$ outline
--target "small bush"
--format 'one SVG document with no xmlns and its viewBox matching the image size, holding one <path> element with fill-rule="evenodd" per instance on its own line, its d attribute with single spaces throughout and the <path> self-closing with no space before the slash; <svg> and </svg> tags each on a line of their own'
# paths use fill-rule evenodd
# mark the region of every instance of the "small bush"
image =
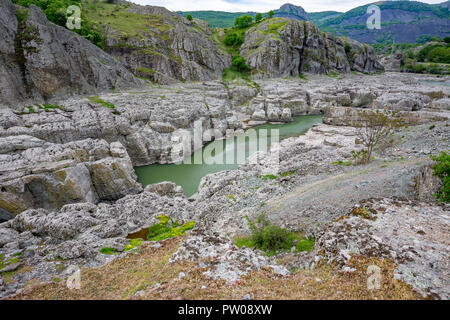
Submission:
<svg viewBox="0 0 450 320">
<path fill-rule="evenodd" d="M 187 14 L 186 18 L 188 19 L 186 20 L 192 21 L 193 19 L 192 15 L 191 14 Z"/>
<path fill-rule="evenodd" d="M 195 225 L 195 221 L 191 221 L 184 224 L 180 225 L 178 221 L 175 221 L 164 215 L 158 217 L 160 222 L 154 225 L 149 228 L 149 232 L 147 238 L 150 241 L 159 241 L 183 235 L 189 230 L 193 229 Z"/>
<path fill-rule="evenodd" d="M 233 59 L 232 63 L 232 67 L 241 72 L 246 72 L 250 71 L 250 68 L 248 67 L 244 58 L 240 56 L 235 56 Z"/>
<path fill-rule="evenodd" d="M 245 246 L 251 248 L 256 248 L 265 251 L 268 256 L 274 255 L 282 251 L 289 251 L 295 244 L 296 251 L 308 251 L 313 249 L 315 243 L 313 239 L 304 239 L 297 234 L 272 224 L 266 219 L 265 215 L 260 215 L 256 221 L 251 221 L 247 216 L 247 220 L 251 231 L 251 236 L 236 237 L 234 240 L 235 245 L 239 247 Z"/>
<path fill-rule="evenodd" d="M 114 248 L 109 247 L 105 247 L 101 249 L 100 248 L 100 253 L 110 255 L 117 253 L 117 250 Z"/>
<path fill-rule="evenodd" d="M 228 33 L 225 38 L 224 41 L 225 45 L 227 46 L 231 46 L 238 47 L 244 42 L 242 36 L 241 36 L 236 33 Z"/>
<path fill-rule="evenodd" d="M 434 171 L 434 175 L 438 177 L 442 180 L 442 187 L 440 191 L 436 194 L 436 198 L 441 202 L 450 202 L 450 154 L 444 151 L 438 156 L 431 156 L 432 161 L 433 160 L 437 162 L 432 167 Z"/>
</svg>

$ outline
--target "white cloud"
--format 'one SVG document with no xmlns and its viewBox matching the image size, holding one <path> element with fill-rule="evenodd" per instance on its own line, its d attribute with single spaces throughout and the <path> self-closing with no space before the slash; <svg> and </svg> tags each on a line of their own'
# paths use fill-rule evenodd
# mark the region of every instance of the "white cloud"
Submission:
<svg viewBox="0 0 450 320">
<path fill-rule="evenodd" d="M 327 11 L 337 11 L 344 12 L 361 5 L 376 2 L 373 0 L 290 0 L 130 0 L 136 3 L 146 5 L 162 6 L 172 11 L 186 11 L 209 10 L 235 12 L 244 12 L 248 11 L 265 12 L 278 8 L 286 2 L 301 6 L 308 12 Z M 422 2 L 431 3 L 441 3 L 446 0 L 428 0 Z"/>
</svg>

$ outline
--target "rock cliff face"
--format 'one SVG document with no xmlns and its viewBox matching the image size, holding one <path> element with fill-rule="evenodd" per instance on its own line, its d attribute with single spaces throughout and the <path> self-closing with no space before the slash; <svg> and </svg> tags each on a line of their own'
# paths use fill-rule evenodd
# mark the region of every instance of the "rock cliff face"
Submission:
<svg viewBox="0 0 450 320">
<path fill-rule="evenodd" d="M 6 220 L 23 211 L 30 208 L 45 208 L 49 210 L 57 210 L 67 203 L 80 202 L 96 203 L 100 200 L 116 200 L 128 194 L 132 194 L 142 191 L 141 185 L 136 182 L 136 176 L 125 148 L 118 142 L 109 144 L 103 140 L 94 140 L 90 139 L 64 144 L 54 144 L 29 136 L 16 136 L 12 137 L 0 138 L 0 183 L 1 187 L 0 198 L 0 218 Z"/>
<path fill-rule="evenodd" d="M 97 4 L 96 10 L 88 11 L 87 15 L 100 24 L 100 31 L 106 38 L 106 51 L 117 57 L 131 70 L 141 76 L 162 83 L 166 83 L 176 80 L 189 81 L 219 79 L 222 75 L 222 70 L 231 65 L 231 57 L 217 48 L 213 40 L 211 31 L 206 23 L 198 20 L 191 21 L 162 7 L 146 6 L 141 6 L 122 1 L 121 5 Z M 111 8 L 115 9 L 113 21 L 117 23 L 106 24 L 107 19 L 112 18 L 101 12 L 108 12 Z M 124 23 L 123 19 L 132 19 L 134 23 Z"/>
<path fill-rule="evenodd" d="M 1 86 L 0 105 L 13 106 L 27 102 L 43 102 L 56 98 L 92 93 L 113 88 L 124 88 L 141 86 L 142 81 L 136 78 L 118 61 L 80 36 L 64 28 L 55 25 L 49 22 L 42 11 L 32 4 L 29 9 L 17 8 L 8 0 L 0 0 L 0 82 Z"/>
<path fill-rule="evenodd" d="M 265 77 L 280 77 L 297 76 L 303 72 L 317 74 L 333 72 L 341 72 L 346 73 L 354 70 L 359 72 L 372 73 L 385 70 L 377 61 L 374 49 L 370 47 L 349 39 L 336 38 L 331 34 L 322 33 L 313 23 L 283 18 L 275 18 L 263 22 L 247 31 L 245 37 L 245 41 L 241 48 L 241 56 L 245 57 L 248 65 L 257 73 Z"/>
</svg>

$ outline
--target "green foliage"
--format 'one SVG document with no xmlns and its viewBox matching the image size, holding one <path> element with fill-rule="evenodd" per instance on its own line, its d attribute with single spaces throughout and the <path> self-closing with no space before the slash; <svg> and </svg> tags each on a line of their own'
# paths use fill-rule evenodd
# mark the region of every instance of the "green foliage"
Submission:
<svg viewBox="0 0 450 320">
<path fill-rule="evenodd" d="M 431 156 L 432 161 L 433 159 L 437 163 L 432 166 L 434 175 L 438 177 L 442 180 L 442 186 L 440 191 L 436 194 L 436 198 L 441 202 L 450 202 L 450 153 L 443 151 L 437 156 Z"/>
<path fill-rule="evenodd" d="M 236 246 L 240 247 L 245 246 L 251 248 L 256 248 L 265 251 L 267 255 L 271 256 L 283 251 L 287 251 L 291 249 L 297 240 L 296 249 L 297 252 L 304 251 L 309 251 L 313 249 L 315 243 L 313 239 L 304 239 L 298 234 L 271 224 L 263 214 L 254 221 L 252 221 L 247 217 L 248 224 L 251 232 L 250 236 L 237 237 L 233 239 Z"/>
<path fill-rule="evenodd" d="M 261 13 L 257 13 L 255 17 L 255 22 L 260 22 L 263 18 L 262 14 Z"/>
<path fill-rule="evenodd" d="M 245 28 L 251 25 L 253 21 L 253 17 L 249 15 L 246 15 L 236 18 L 235 23 L 234 22 L 235 27 L 240 28 Z"/>
<path fill-rule="evenodd" d="M 244 41 L 242 37 L 236 33 L 227 33 L 225 37 L 224 42 L 226 46 L 232 46 L 237 47 L 241 46 Z"/>
<path fill-rule="evenodd" d="M 31 3 L 41 8 L 45 14 L 48 20 L 60 26 L 65 27 L 68 19 L 67 12 L 67 8 L 72 5 L 75 5 L 81 7 L 81 0 L 13 0 L 14 3 L 24 7 L 28 8 Z M 79 34 L 101 48 L 105 48 L 103 44 L 104 40 L 98 32 L 94 30 L 92 26 L 96 21 L 88 21 L 84 15 L 83 10 L 81 10 L 81 29 L 73 31 Z M 16 14 L 19 22 L 25 20 L 27 14 L 23 10 L 19 10 Z"/>
<path fill-rule="evenodd" d="M 117 253 L 117 249 L 109 247 L 105 247 L 101 249 L 100 248 L 100 253 L 110 255 L 115 254 Z"/>
<path fill-rule="evenodd" d="M 125 252 L 136 248 L 142 244 L 144 240 L 142 239 L 131 239 L 129 244 L 125 246 L 124 251 Z"/>
<path fill-rule="evenodd" d="M 351 52 L 351 47 L 350 45 L 346 40 L 345 45 L 346 46 L 344 46 L 346 54 L 349 55 Z"/>
<path fill-rule="evenodd" d="M 90 97 L 89 100 L 94 103 L 97 103 L 103 105 L 103 106 L 108 108 L 115 109 L 115 105 L 111 103 L 107 102 L 103 100 L 97 96 L 92 96 L 94 97 Z"/>
<path fill-rule="evenodd" d="M 435 44 L 433 45 L 429 45 L 422 49 L 417 55 L 417 60 L 420 62 L 425 62 L 446 63 L 450 63 L 450 46 L 448 45 L 444 46 L 439 44 Z"/>
<path fill-rule="evenodd" d="M 227 82 L 231 82 L 238 79 L 242 79 L 246 81 L 250 81 L 250 74 L 247 72 L 242 72 L 238 71 L 233 68 L 227 68 L 223 70 L 222 75 L 222 81 Z"/>
<path fill-rule="evenodd" d="M 150 76 L 154 75 L 155 71 L 156 72 L 155 70 L 144 67 L 140 67 L 135 70 L 140 74 L 144 76 Z"/>
<path fill-rule="evenodd" d="M 280 174 L 280 177 L 285 177 L 290 176 L 295 174 L 295 171 L 291 170 L 292 171 L 288 171 Z"/>
<path fill-rule="evenodd" d="M 276 180 L 277 178 L 275 175 L 270 174 L 262 176 L 262 178 L 264 181 L 271 180 Z"/>
<path fill-rule="evenodd" d="M 271 18 L 273 17 L 275 13 L 273 12 L 275 11 L 271 10 L 268 12 L 268 17 Z"/>
<path fill-rule="evenodd" d="M 235 56 L 234 58 L 233 56 L 232 67 L 234 68 L 238 71 L 242 72 L 246 72 L 250 71 L 250 68 L 248 67 L 244 58 L 240 56 Z"/>
<path fill-rule="evenodd" d="M 187 14 L 186 18 L 188 19 L 186 20 L 192 21 L 193 19 L 192 15 L 191 14 Z"/>
<path fill-rule="evenodd" d="M 160 215 L 158 218 L 160 222 L 154 225 L 149 228 L 149 232 L 147 238 L 150 241 L 159 241 L 179 236 L 184 235 L 187 231 L 192 229 L 195 225 L 195 221 L 191 221 L 184 224 L 180 225 L 178 221 L 175 221 L 164 215 Z"/>
</svg>

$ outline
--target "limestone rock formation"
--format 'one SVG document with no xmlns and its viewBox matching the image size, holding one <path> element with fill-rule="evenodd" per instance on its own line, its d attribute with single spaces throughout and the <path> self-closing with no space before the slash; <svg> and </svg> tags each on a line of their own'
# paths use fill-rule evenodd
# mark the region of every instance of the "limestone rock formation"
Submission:
<svg viewBox="0 0 450 320">
<path fill-rule="evenodd" d="M 33 5 L 27 9 L 21 8 L 17 9 L 9 0 L 0 0 L 0 80 L 1 87 L 0 98 L 0 106 L 13 106 L 22 105 L 26 102 L 44 102 L 51 99 L 92 93 L 113 88 L 139 87 L 143 82 L 136 78 L 118 61 L 82 37 L 62 27 L 55 25 L 48 21 L 41 9 Z M 16 14 L 17 10 L 21 10 L 22 21 L 18 21 Z"/>
<path fill-rule="evenodd" d="M 231 57 L 218 49 L 211 36 L 211 31 L 208 25 L 197 20 L 191 21 L 162 7 L 148 6 L 142 6 L 126 2 L 122 2 L 117 8 L 117 15 L 124 19 L 134 19 L 139 26 L 136 30 L 130 30 L 130 27 L 123 29 L 121 23 L 109 25 L 103 23 L 104 16 L 96 15 L 94 19 L 101 24 L 100 31 L 106 38 L 106 51 L 117 57 L 131 70 L 141 76 L 160 83 L 167 83 L 175 80 L 192 81 L 217 79 L 222 76 L 222 70 L 231 65 Z"/>
<path fill-rule="evenodd" d="M 385 70 L 378 62 L 373 48 L 349 39 L 336 38 L 331 34 L 322 33 L 313 23 L 285 18 L 273 18 L 265 21 L 251 28 L 246 32 L 245 41 L 241 48 L 241 56 L 245 57 L 248 65 L 257 73 L 265 77 L 280 77 L 297 76 L 303 73 L 317 73 L 340 72 L 346 73 L 354 70 L 359 72 L 372 73 Z"/>
<path fill-rule="evenodd" d="M 133 194 L 142 191 L 141 185 L 136 182 L 137 178 L 132 166 L 131 161 L 124 147 L 118 142 L 109 144 L 105 141 L 88 139 L 64 144 L 54 144 L 29 136 L 13 136 L 0 139 L 0 198 L 0 218 L 6 220 L 30 208 L 44 208 L 50 210 L 56 210 L 69 203 L 78 202 L 85 202 L 96 203 L 101 200 L 116 200 L 129 194 Z"/>
</svg>

